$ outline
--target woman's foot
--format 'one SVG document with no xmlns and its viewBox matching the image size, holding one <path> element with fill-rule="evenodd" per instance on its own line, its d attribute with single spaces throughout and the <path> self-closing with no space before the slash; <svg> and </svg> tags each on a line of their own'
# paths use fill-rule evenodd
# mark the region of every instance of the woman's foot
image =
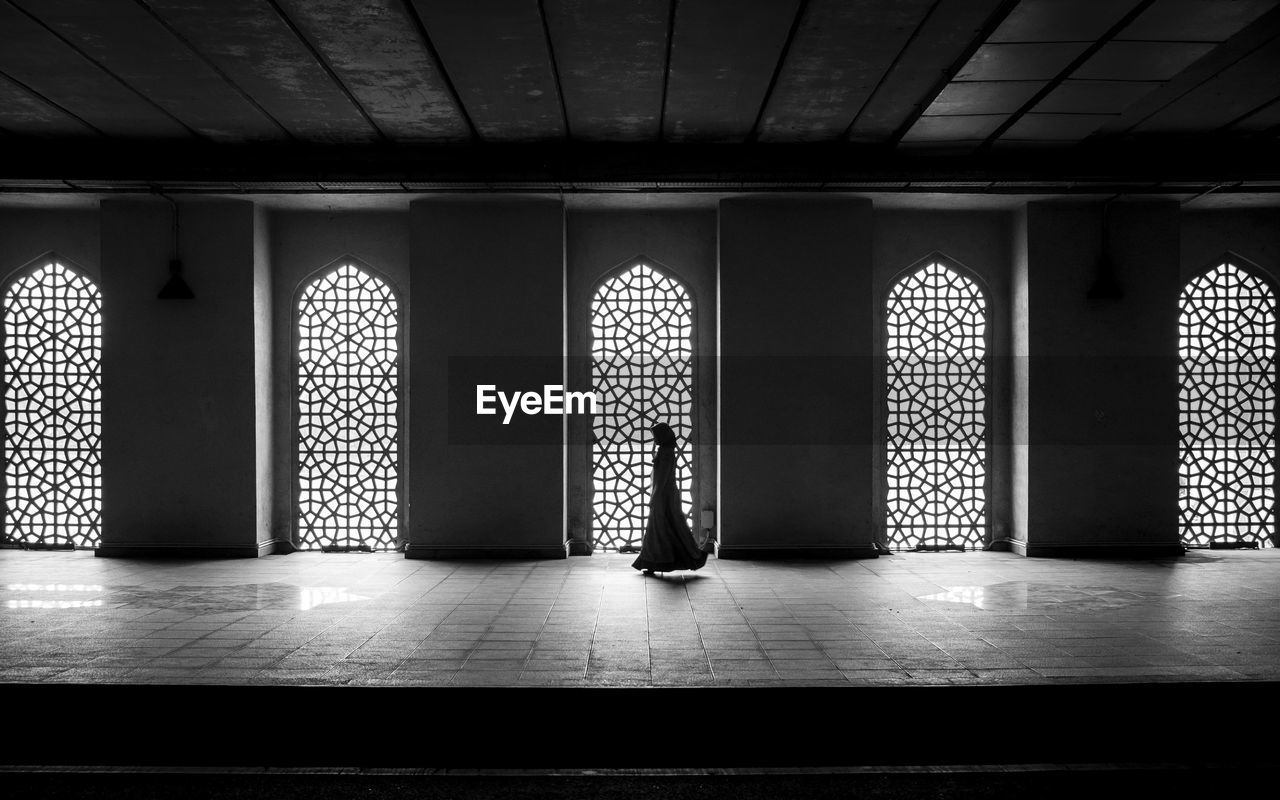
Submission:
<svg viewBox="0 0 1280 800">
<path fill-rule="evenodd" d="M 644 571 L 643 569 L 643 575 L 648 576 L 652 576 L 655 574 L 653 570 L 649 569 L 645 569 Z"/>
</svg>

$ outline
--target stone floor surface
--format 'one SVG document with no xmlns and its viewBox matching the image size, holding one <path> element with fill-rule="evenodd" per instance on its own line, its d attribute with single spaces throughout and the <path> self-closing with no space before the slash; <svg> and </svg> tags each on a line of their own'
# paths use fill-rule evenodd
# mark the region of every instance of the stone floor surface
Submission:
<svg viewBox="0 0 1280 800">
<path fill-rule="evenodd" d="M 1183 558 L 1149 561 L 1029 559 L 1006 553 L 910 553 L 859 561 L 763 562 L 711 560 L 701 571 L 646 577 L 630 568 L 631 556 L 607 555 L 543 561 L 420 561 L 392 553 L 342 554 L 301 553 L 247 560 L 167 561 L 95 558 L 91 553 L 0 551 L 0 682 L 473 686 L 735 686 L 971 684 L 1280 680 L 1280 550 L 1257 551 L 1193 551 Z"/>
</svg>

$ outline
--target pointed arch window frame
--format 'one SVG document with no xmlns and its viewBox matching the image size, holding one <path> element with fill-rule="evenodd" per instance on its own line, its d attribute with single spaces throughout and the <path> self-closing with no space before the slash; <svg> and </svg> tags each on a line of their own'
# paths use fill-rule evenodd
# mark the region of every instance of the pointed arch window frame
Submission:
<svg viewBox="0 0 1280 800">
<path fill-rule="evenodd" d="M 1001 380 L 996 361 L 996 327 L 1000 321 L 993 288 L 980 273 L 940 250 L 934 250 L 905 267 L 890 274 L 877 294 L 875 343 L 877 354 L 874 385 L 877 393 L 875 405 L 875 491 L 874 500 L 876 527 L 874 534 L 877 547 L 886 551 L 909 552 L 907 548 L 895 548 L 889 541 L 889 499 L 890 484 L 888 463 L 890 406 L 889 388 L 888 317 L 889 301 L 895 289 L 904 279 L 932 264 L 938 263 L 974 284 L 983 301 L 985 317 L 983 336 L 984 356 L 984 433 L 983 442 L 984 478 L 982 486 L 984 501 L 984 521 L 982 529 L 982 549 L 988 549 L 994 544 L 995 518 L 998 482 L 997 472 L 1003 467 L 997 460 L 996 436 L 1002 417 L 998 387 Z"/>
<path fill-rule="evenodd" d="M 688 439 L 690 478 L 690 505 L 686 512 L 693 528 L 697 531 L 698 511 L 703 502 L 700 476 L 699 449 L 704 436 L 700 423 L 699 403 L 701 380 L 700 374 L 699 307 L 697 296 L 689 281 L 673 268 L 643 253 L 639 253 L 605 270 L 591 283 L 585 308 L 581 313 L 586 336 L 586 388 L 594 391 L 594 336 L 591 323 L 596 297 L 605 285 L 634 268 L 643 265 L 672 281 L 684 291 L 690 306 L 690 369 L 689 388 L 692 404 L 690 415 L 692 420 L 692 432 Z M 597 537 L 594 515 L 594 416 L 585 414 L 589 446 L 587 479 L 590 487 L 585 505 L 589 544 L 593 552 L 602 549 Z M 639 543 L 633 548 L 623 548 L 619 552 L 639 551 Z"/>
<path fill-rule="evenodd" d="M 397 316 L 396 341 L 397 345 L 396 374 L 396 462 L 397 466 L 395 546 L 391 550 L 402 551 L 408 543 L 407 485 L 408 471 L 407 400 L 408 371 L 405 294 L 387 273 L 369 264 L 367 260 L 348 253 L 303 276 L 294 287 L 289 306 L 289 385 L 290 389 L 289 416 L 290 451 L 287 456 L 289 467 L 289 543 L 296 550 L 307 549 L 301 540 L 300 510 L 301 484 L 301 370 L 301 301 L 304 293 L 311 285 L 345 266 L 351 265 L 379 280 L 386 287 L 394 299 Z"/>
<path fill-rule="evenodd" d="M 1180 478 L 1183 450 L 1181 393 L 1182 389 L 1181 320 L 1183 311 L 1182 300 L 1191 284 L 1227 264 L 1262 282 L 1271 292 L 1275 303 L 1276 328 L 1273 334 L 1273 356 L 1272 379 L 1273 383 L 1272 424 L 1272 458 L 1273 469 L 1270 544 L 1274 547 L 1280 547 L 1280 279 L 1256 262 L 1228 248 L 1215 258 L 1203 264 L 1181 282 L 1175 312 L 1178 329 L 1176 358 L 1178 363 L 1177 393 L 1178 399 L 1178 433 L 1177 462 L 1179 474 L 1179 495 L 1181 491 Z M 1177 499 L 1178 528 L 1177 532 L 1179 544 L 1186 548 L 1201 549 L 1199 545 L 1188 544 L 1183 532 L 1182 504 L 1180 495 Z M 1258 547 L 1266 547 L 1266 542 L 1259 542 Z"/>
<path fill-rule="evenodd" d="M 98 443 L 99 483 L 97 489 L 97 513 L 95 543 L 88 546 L 73 545 L 74 549 L 96 550 L 101 544 L 103 524 L 102 511 L 102 335 L 103 298 L 100 283 L 88 270 L 73 259 L 64 256 L 55 250 L 49 250 L 9 272 L 0 282 L 0 311 L 2 311 L 12 286 L 17 282 L 50 264 L 56 264 L 85 280 L 96 291 L 99 304 L 99 352 L 98 371 L 99 397 L 98 401 L 99 431 Z M 7 451 L 9 446 L 7 433 L 9 408 L 7 397 L 8 347 L 7 326 L 0 319 L 0 457 L 0 511 L 0 547 L 24 547 L 22 543 L 10 539 L 7 501 L 8 483 Z"/>
</svg>

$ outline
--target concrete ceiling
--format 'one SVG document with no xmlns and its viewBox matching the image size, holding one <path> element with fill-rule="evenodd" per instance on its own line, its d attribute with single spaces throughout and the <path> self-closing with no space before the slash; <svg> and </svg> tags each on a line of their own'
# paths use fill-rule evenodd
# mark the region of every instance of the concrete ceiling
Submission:
<svg viewBox="0 0 1280 800">
<path fill-rule="evenodd" d="M 503 147 L 648 146 L 643 162 L 696 146 L 805 145 L 899 159 L 979 159 L 1010 152 L 1075 153 L 1099 146 L 1238 141 L 1250 147 L 1272 146 L 1280 132 L 1280 0 L 536 0 L 0 0 L 0 131 L 8 156 L 0 181 L 76 180 L 49 154 L 78 146 L 111 160 L 112 147 L 127 148 L 137 181 L 156 182 L 144 152 L 183 152 L 192 179 L 208 179 L 191 153 L 282 152 L 321 147 L 327 172 L 379 183 L 402 154 Z M 271 178 L 271 159 L 255 157 L 236 179 Z M 377 169 L 359 167 L 363 152 L 377 158 Z"/>
</svg>

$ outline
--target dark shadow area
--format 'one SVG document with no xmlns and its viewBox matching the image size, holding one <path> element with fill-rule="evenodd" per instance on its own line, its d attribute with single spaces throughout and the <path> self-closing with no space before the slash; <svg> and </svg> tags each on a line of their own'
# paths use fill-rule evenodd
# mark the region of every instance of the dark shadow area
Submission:
<svg viewBox="0 0 1280 800">
<path fill-rule="evenodd" d="M 1226 786 L 1264 785 L 1274 774 L 1264 767 L 1205 766 L 1162 769 L 1098 769 L 1025 772 L 937 772 L 872 774 L 712 775 L 608 775 L 584 776 L 314 775 L 0 774 L 0 789 L 10 797 L 83 798 L 90 800 L 125 797 L 146 800 L 234 798 L 241 800 L 322 800 L 357 797 L 367 800 L 462 798 L 577 800 L 581 798 L 661 798 L 665 800 L 770 800 L 784 798 L 888 800 L 930 798 L 989 800 L 997 798 L 1037 798 L 1041 800 L 1075 800 L 1088 796 L 1199 798 L 1220 795 Z"/>
<path fill-rule="evenodd" d="M 456 688 L 5 684 L 0 687 L 0 708 L 25 710 L 4 748 L 4 764 L 89 767 L 394 768 L 419 769 L 820 769 L 894 766 L 947 767 L 957 765 L 1114 764 L 1158 766 L 1184 762 L 1187 732 L 1241 731 L 1256 710 L 1275 706 L 1280 682 L 1206 683 L 679 689 Z M 1280 758 L 1272 747 L 1251 749 L 1246 763 L 1276 765 Z M 643 709 L 649 712 L 600 717 L 600 709 Z M 1206 753 L 1204 760 L 1230 758 L 1245 762 L 1239 753 Z M 396 741 L 391 731 L 410 734 Z"/>
</svg>

